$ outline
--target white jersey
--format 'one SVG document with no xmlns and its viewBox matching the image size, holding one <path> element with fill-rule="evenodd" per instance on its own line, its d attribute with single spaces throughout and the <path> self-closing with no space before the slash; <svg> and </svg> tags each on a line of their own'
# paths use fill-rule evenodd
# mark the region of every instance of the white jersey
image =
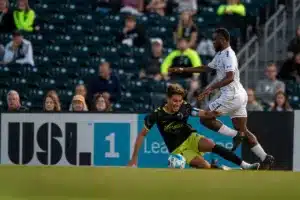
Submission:
<svg viewBox="0 0 300 200">
<path fill-rule="evenodd" d="M 215 69 L 216 69 L 217 76 L 217 80 L 220 81 L 224 79 L 226 75 L 226 72 L 230 72 L 230 71 L 234 72 L 234 81 L 227 85 L 221 88 L 220 87 L 221 95 L 222 96 L 234 96 L 240 93 L 245 93 L 243 94 L 247 93 L 240 82 L 240 75 L 238 67 L 238 61 L 235 53 L 230 46 L 222 51 L 218 52 L 215 56 L 213 60 L 208 64 L 208 67 Z"/>
</svg>

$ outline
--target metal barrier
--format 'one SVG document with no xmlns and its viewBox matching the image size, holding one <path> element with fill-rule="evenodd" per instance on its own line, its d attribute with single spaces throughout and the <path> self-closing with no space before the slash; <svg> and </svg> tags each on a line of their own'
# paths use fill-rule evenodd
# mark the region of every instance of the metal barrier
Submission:
<svg viewBox="0 0 300 200">
<path fill-rule="evenodd" d="M 297 28 L 297 24 L 295 23 L 297 23 L 296 18 L 297 20 L 297 15 L 300 9 L 300 0 L 292 0 L 292 12 L 293 28 L 293 33 L 295 33 Z"/>
<path fill-rule="evenodd" d="M 269 59 L 272 62 L 276 62 L 285 58 L 286 56 L 286 34 L 287 16 L 285 8 L 287 8 L 283 5 L 280 5 L 278 10 L 277 11 L 273 16 L 269 18 L 264 27 L 264 36 L 263 40 L 264 44 L 264 57 L 263 61 L 268 63 Z"/>
</svg>

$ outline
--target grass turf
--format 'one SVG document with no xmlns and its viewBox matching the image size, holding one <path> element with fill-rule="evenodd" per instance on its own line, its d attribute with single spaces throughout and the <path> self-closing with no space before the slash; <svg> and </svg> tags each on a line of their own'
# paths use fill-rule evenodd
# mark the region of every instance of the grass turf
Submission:
<svg viewBox="0 0 300 200">
<path fill-rule="evenodd" d="M 198 199 L 221 200 L 281 200 L 286 197 L 289 200 L 300 200 L 300 173 L 271 171 L 266 172 L 260 171 L 237 171 L 195 170 L 144 169 L 128 168 L 101 168 L 79 167 L 40 167 L 18 166 L 0 166 L 0 200 L 22 200 L 26 199 L 35 200 L 68 200 L 133 200 L 175 200 Z"/>
</svg>

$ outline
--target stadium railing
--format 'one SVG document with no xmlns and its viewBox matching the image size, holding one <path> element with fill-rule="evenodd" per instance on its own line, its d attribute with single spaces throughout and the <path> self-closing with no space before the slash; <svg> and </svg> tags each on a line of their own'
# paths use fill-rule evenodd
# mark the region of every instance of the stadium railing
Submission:
<svg viewBox="0 0 300 200">
<path fill-rule="evenodd" d="M 300 0 L 292 0 L 292 12 L 293 28 L 293 33 L 297 32 L 296 31 L 297 25 L 297 16 L 300 16 L 298 15 L 300 8 Z"/>
<path fill-rule="evenodd" d="M 285 58 L 286 56 L 286 44 L 287 36 L 286 38 L 287 27 L 286 29 L 287 23 L 287 17 L 286 8 L 284 5 L 280 5 L 279 8 L 273 16 L 268 19 L 264 26 L 263 46 L 264 50 L 264 56 L 263 61 L 266 62 L 270 61 L 272 62 L 276 62 Z"/>
</svg>

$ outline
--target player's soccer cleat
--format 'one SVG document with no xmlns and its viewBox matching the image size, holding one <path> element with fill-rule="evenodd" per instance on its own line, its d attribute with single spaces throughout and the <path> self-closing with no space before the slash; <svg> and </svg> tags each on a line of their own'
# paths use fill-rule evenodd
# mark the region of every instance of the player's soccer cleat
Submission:
<svg viewBox="0 0 300 200">
<path fill-rule="evenodd" d="M 239 133 L 234 137 L 233 136 L 233 140 L 232 144 L 233 142 L 233 146 L 231 150 L 231 151 L 235 151 L 242 142 L 248 138 L 246 136 L 242 136 L 241 133 L 237 132 Z"/>
<path fill-rule="evenodd" d="M 259 170 L 260 168 L 260 163 L 252 163 L 254 164 L 251 164 L 247 167 L 242 169 L 247 170 Z"/>
<path fill-rule="evenodd" d="M 271 170 L 275 162 L 275 158 L 271 155 L 267 155 L 264 161 L 261 163 L 262 165 L 261 169 L 264 170 Z"/>
</svg>

